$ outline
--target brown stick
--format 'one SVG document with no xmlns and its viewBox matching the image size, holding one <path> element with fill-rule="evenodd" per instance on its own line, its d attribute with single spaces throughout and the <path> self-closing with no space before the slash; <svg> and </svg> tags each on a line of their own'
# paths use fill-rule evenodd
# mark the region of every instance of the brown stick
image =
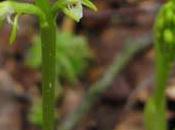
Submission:
<svg viewBox="0 0 175 130">
<path fill-rule="evenodd" d="M 143 51 L 143 49 L 144 49 L 150 46 L 152 42 L 152 35 L 150 34 L 146 34 L 145 36 L 141 37 L 138 39 L 131 39 L 127 40 L 125 44 L 126 46 L 115 58 L 111 66 L 107 69 L 102 78 L 92 85 L 89 90 L 86 94 L 83 101 L 80 105 L 63 123 L 57 130 L 72 130 L 77 124 L 86 114 L 92 106 L 98 99 L 103 92 L 110 87 L 111 84 L 114 79 L 128 64 L 130 60 L 134 57 L 136 53 Z"/>
</svg>

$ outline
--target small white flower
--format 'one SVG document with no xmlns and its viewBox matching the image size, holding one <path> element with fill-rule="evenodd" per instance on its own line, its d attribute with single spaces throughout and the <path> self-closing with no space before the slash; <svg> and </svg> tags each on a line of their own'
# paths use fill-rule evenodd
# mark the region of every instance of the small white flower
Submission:
<svg viewBox="0 0 175 130">
<path fill-rule="evenodd" d="M 2 21 L 6 19 L 9 24 L 13 24 L 13 22 L 11 18 L 12 14 L 15 12 L 13 8 L 10 6 L 5 6 L 1 8 L 0 9 L 0 20 Z"/>
<path fill-rule="evenodd" d="M 13 14 L 10 14 L 6 16 L 7 22 L 12 25 L 13 25 L 13 20 L 12 22 L 11 15 Z"/>
<path fill-rule="evenodd" d="M 69 16 L 77 21 L 78 21 L 83 17 L 83 13 L 82 0 L 70 0 L 68 3 L 67 8 L 64 9 L 64 13 L 65 13 Z"/>
</svg>

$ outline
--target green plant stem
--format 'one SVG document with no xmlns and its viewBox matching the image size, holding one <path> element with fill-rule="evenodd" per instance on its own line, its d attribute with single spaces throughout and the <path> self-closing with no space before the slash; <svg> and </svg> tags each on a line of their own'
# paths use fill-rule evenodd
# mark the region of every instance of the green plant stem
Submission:
<svg viewBox="0 0 175 130">
<path fill-rule="evenodd" d="M 155 68 L 155 89 L 153 95 L 148 101 L 146 105 L 144 114 L 145 118 L 145 124 L 146 130 L 167 130 L 166 112 L 166 94 L 165 96 L 166 85 L 168 78 L 170 68 L 170 64 L 169 63 L 165 57 L 166 55 L 162 55 L 161 51 L 159 47 L 159 44 L 155 44 L 156 57 Z"/>
<path fill-rule="evenodd" d="M 49 26 L 43 27 L 41 29 L 41 33 L 42 51 L 42 93 L 43 101 L 42 99 L 43 109 L 43 130 L 54 130 L 55 126 L 54 108 L 55 106 L 55 87 L 56 79 L 55 81 L 56 73 L 56 31 L 55 18 L 52 14 L 50 9 L 50 5 L 47 0 L 37 0 L 36 3 L 41 9 L 45 12 L 48 25 Z"/>
<path fill-rule="evenodd" d="M 155 69 L 156 71 L 156 75 L 155 79 L 156 77 L 155 81 L 156 79 L 155 85 L 156 87 L 154 93 L 154 99 L 157 107 L 158 105 L 158 108 L 160 104 L 161 104 L 165 97 L 165 93 L 166 85 L 168 77 L 169 71 L 169 66 L 166 64 L 168 64 L 163 57 L 159 54 L 157 54 L 156 61 Z"/>
<path fill-rule="evenodd" d="M 155 123 L 153 128 L 155 128 L 155 130 L 167 130 L 166 112 L 166 97 L 165 93 L 166 87 L 167 82 L 170 68 L 169 63 L 170 62 L 167 62 L 165 57 L 163 57 L 159 51 L 161 50 L 158 48 L 158 44 L 155 46 L 156 50 L 156 57 L 155 70 L 156 72 L 155 87 L 156 85 L 155 90 L 153 96 L 153 101 L 155 104 L 155 116 L 154 121 Z"/>
<path fill-rule="evenodd" d="M 54 130 L 54 107 L 55 83 L 56 72 L 55 65 L 55 33 L 55 27 L 53 22 L 51 20 L 48 27 L 41 30 L 42 51 L 42 82 L 43 86 L 42 90 L 43 98 L 43 130 Z"/>
</svg>

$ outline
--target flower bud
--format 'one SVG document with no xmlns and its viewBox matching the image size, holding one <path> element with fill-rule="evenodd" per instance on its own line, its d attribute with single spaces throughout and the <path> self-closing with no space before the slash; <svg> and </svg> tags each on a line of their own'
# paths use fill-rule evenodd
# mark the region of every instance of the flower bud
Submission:
<svg viewBox="0 0 175 130">
<path fill-rule="evenodd" d="M 156 44 L 158 44 L 156 49 L 159 49 L 159 51 L 166 61 L 170 63 L 175 60 L 175 27 L 175 6 L 172 5 L 174 4 L 170 1 L 161 9 L 159 14 L 156 20 L 155 29 L 155 38 Z"/>
<path fill-rule="evenodd" d="M 173 36 L 173 32 L 169 29 L 167 29 L 163 32 L 164 42 L 168 44 L 173 44 L 174 41 Z"/>
</svg>

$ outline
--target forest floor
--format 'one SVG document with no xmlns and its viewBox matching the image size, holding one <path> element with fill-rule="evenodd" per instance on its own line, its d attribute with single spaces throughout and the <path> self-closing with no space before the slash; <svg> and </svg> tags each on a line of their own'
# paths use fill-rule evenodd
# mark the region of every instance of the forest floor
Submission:
<svg viewBox="0 0 175 130">
<path fill-rule="evenodd" d="M 144 106 L 154 87 L 154 53 L 152 35 L 153 24 L 158 10 L 163 1 L 149 0 L 94 0 L 99 10 L 95 13 L 85 10 L 85 15 L 81 22 L 75 26 L 75 33 L 84 35 L 88 38 L 89 44 L 94 54 L 94 58 L 89 65 L 87 72 L 80 79 L 79 84 L 73 87 L 69 87 L 66 83 L 64 86 L 64 97 L 59 105 L 61 108 L 59 111 L 62 117 L 66 117 L 77 108 L 86 92 L 93 83 L 100 79 L 111 64 L 116 56 L 120 53 L 126 42 L 132 44 L 137 41 L 136 39 L 142 38 L 149 42 L 149 47 L 144 48 L 141 52 L 137 53 L 125 66 L 112 82 L 108 88 L 93 105 L 91 109 L 85 115 L 77 125 L 77 130 L 144 130 L 143 117 L 143 112 Z M 31 39 L 37 32 L 38 25 L 33 17 L 24 16 L 21 20 L 22 25 L 15 45 L 9 47 L 8 41 L 10 27 L 6 24 L 0 35 L 0 84 L 0 130 L 40 130 L 39 128 L 29 122 L 28 117 L 32 102 L 39 97 L 41 88 L 41 75 L 40 70 L 29 69 L 24 63 L 24 60 L 28 49 L 31 45 Z M 172 73 L 167 87 L 168 115 L 167 119 L 169 124 L 169 130 L 173 130 L 175 127 L 175 82 L 174 73 Z M 60 24 L 62 20 L 58 20 L 58 24 Z"/>
</svg>

